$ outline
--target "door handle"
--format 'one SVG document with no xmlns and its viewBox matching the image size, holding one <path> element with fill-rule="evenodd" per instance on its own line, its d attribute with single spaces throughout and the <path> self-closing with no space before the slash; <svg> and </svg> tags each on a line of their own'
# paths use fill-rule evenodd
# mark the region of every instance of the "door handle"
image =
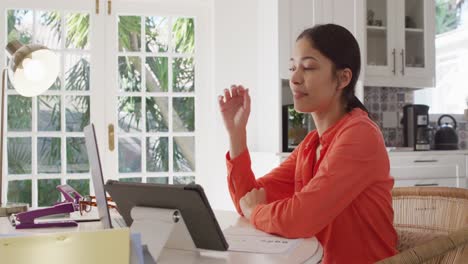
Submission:
<svg viewBox="0 0 468 264">
<path fill-rule="evenodd" d="M 439 184 L 435 183 L 429 183 L 425 184 L 416 184 L 413 186 L 418 187 L 433 186 L 439 186 Z"/>
<path fill-rule="evenodd" d="M 115 147 L 115 141 L 114 139 L 115 135 L 114 130 L 114 126 L 113 124 L 109 124 L 108 127 L 108 141 L 109 149 L 110 151 L 114 151 Z"/>
<path fill-rule="evenodd" d="M 402 65 L 401 74 L 404 75 L 405 75 L 405 56 L 404 58 L 405 54 L 404 49 L 402 49 L 400 54 L 402 59 Z"/>
<path fill-rule="evenodd" d="M 434 159 L 432 160 L 414 160 L 414 163 L 434 163 L 439 161 Z"/>
<path fill-rule="evenodd" d="M 396 72 L 396 49 L 394 48 L 392 52 L 393 58 L 393 69 L 392 71 L 395 76 Z"/>
</svg>

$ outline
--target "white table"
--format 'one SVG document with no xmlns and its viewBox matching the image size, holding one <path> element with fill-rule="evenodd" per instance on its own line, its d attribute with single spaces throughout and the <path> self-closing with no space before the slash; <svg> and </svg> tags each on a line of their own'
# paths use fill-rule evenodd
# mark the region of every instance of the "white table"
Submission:
<svg viewBox="0 0 468 264">
<path fill-rule="evenodd" d="M 227 251 L 225 252 L 204 250 L 192 251 L 169 249 L 164 249 L 159 258 L 157 263 L 205 263 L 209 264 L 226 263 L 252 263 L 259 264 L 266 263 L 270 264 L 281 263 L 304 263 L 311 264 L 320 262 L 323 254 L 323 249 L 317 241 L 315 237 L 311 238 L 305 239 L 294 249 L 289 254 L 262 254 Z M 26 233 L 39 233 L 62 232 L 96 230 L 101 228 L 100 222 L 92 222 L 80 223 L 78 227 L 68 228 L 53 228 L 37 229 L 17 230 L 11 225 L 7 217 L 0 217 L 0 234 Z M 215 211 L 215 215 L 222 230 L 230 226 L 243 227 L 251 225 L 245 218 L 239 216 L 236 212 L 230 211 Z"/>
</svg>

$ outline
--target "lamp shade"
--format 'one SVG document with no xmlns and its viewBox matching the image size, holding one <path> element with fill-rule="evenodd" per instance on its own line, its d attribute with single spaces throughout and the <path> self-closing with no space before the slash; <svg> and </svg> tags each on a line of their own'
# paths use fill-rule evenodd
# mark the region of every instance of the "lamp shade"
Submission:
<svg viewBox="0 0 468 264">
<path fill-rule="evenodd" d="M 28 45 L 23 45 L 15 40 L 7 44 L 7 50 L 11 56 L 10 62 L 8 68 L 9 71 L 8 76 L 14 88 L 20 95 L 29 97 L 36 96 L 44 92 L 54 84 L 58 76 L 60 63 L 58 57 L 50 50 L 46 46 L 34 44 Z"/>
</svg>

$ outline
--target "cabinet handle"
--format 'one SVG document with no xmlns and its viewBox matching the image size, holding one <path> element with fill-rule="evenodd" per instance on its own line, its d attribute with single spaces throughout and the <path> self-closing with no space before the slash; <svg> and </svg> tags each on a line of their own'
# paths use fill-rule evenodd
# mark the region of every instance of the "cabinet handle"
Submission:
<svg viewBox="0 0 468 264">
<path fill-rule="evenodd" d="M 416 184 L 413 186 L 417 187 L 432 186 L 439 186 L 439 184 L 435 183 L 429 183 L 425 184 Z"/>
<path fill-rule="evenodd" d="M 414 160 L 415 163 L 432 163 L 437 162 L 439 161 L 434 159 L 432 160 Z"/>
<path fill-rule="evenodd" d="M 400 54 L 402 59 L 402 67 L 401 74 L 404 75 L 405 75 L 405 56 L 404 58 L 405 54 L 404 50 L 403 48 Z"/>
<path fill-rule="evenodd" d="M 392 71 L 395 76 L 396 72 L 396 49 L 394 48 L 392 52 L 393 58 L 393 69 Z"/>
</svg>

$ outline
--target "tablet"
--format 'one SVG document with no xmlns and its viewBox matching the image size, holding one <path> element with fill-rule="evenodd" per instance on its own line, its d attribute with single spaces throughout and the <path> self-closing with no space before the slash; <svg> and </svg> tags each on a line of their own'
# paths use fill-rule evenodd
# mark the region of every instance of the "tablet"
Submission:
<svg viewBox="0 0 468 264">
<path fill-rule="evenodd" d="M 133 221 L 130 215 L 131 209 L 136 206 L 150 207 L 170 209 L 178 209 L 182 216 L 189 232 L 197 248 L 212 250 L 225 251 L 228 249 L 228 245 L 201 186 L 197 184 L 181 185 L 156 184 L 152 183 L 140 183 L 122 182 L 110 180 L 106 183 L 105 188 L 117 205 L 118 210 L 129 227 Z"/>
</svg>

